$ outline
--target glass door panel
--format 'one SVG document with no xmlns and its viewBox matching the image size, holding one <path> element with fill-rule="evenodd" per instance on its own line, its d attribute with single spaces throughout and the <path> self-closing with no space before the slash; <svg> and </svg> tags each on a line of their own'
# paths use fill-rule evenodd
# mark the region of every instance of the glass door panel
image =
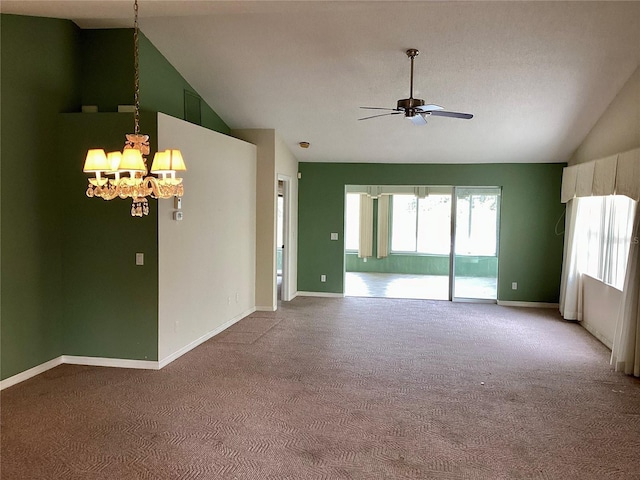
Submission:
<svg viewBox="0 0 640 480">
<path fill-rule="evenodd" d="M 453 299 L 469 299 L 495 301 L 497 296 L 498 251 L 501 190 L 497 187 L 455 187 L 455 194 L 454 211 L 455 221 L 452 228 L 454 235 L 452 293 Z"/>
</svg>

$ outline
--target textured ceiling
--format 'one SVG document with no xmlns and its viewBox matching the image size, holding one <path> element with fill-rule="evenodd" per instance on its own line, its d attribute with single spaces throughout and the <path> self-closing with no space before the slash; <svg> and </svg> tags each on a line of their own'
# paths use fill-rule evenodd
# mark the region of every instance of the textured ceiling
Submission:
<svg viewBox="0 0 640 480">
<path fill-rule="evenodd" d="M 478 2 L 322 1 L 248 2 L 139 0 L 141 30 L 232 128 L 276 128 L 300 161 L 432 163 L 566 162 L 640 63 L 640 2 Z M 2 1 L 2 12 L 69 18 L 84 28 L 132 26 L 132 2 L 112 1 Z M 417 48 L 414 96 L 451 110 L 474 113 L 473 120 L 432 118 L 426 126 L 417 127 L 400 115 L 360 121 L 356 120 L 371 113 L 358 106 L 395 107 L 395 102 L 409 94 L 409 62 L 404 52 L 408 48 Z M 297 148 L 298 141 L 310 141 L 309 150 Z"/>
</svg>

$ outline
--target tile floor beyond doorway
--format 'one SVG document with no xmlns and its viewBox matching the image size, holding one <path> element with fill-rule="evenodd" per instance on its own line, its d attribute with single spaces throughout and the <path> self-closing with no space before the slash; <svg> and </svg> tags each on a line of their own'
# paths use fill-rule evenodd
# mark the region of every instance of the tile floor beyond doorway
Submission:
<svg viewBox="0 0 640 480">
<path fill-rule="evenodd" d="M 445 276 L 398 274 L 359 272 L 345 272 L 345 296 L 422 299 L 439 300 L 448 300 L 449 278 Z M 492 278 L 458 277 L 456 281 L 456 296 L 460 298 L 496 299 L 497 285 L 497 280 Z"/>
</svg>

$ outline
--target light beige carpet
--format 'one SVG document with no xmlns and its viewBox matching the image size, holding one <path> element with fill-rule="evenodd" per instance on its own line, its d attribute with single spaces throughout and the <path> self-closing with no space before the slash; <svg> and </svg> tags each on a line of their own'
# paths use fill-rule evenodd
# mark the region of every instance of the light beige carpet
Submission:
<svg viewBox="0 0 640 480">
<path fill-rule="evenodd" d="M 606 348 L 576 324 L 563 322 L 554 311 L 429 301 L 349 298 L 341 299 L 298 298 L 273 313 L 256 313 L 158 372 L 63 365 L 2 392 L 1 480 L 72 479 L 500 479 L 640 479 L 640 381 L 611 371 Z"/>
</svg>

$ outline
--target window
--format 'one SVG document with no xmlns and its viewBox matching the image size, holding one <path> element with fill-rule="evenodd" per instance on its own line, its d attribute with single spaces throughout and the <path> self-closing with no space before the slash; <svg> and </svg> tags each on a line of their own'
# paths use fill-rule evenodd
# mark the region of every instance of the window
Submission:
<svg viewBox="0 0 640 480">
<path fill-rule="evenodd" d="M 579 197 L 579 206 L 577 222 L 582 233 L 576 237 L 581 244 L 581 251 L 586 252 L 584 260 L 581 264 L 581 273 L 585 273 L 619 289 L 623 288 L 627 259 L 630 245 L 635 208 L 635 201 L 625 196 L 602 196 L 598 197 Z"/>
<path fill-rule="evenodd" d="M 347 193 L 346 196 L 345 221 L 345 249 L 351 251 L 358 251 L 359 247 L 360 214 L 360 193 Z"/>
<path fill-rule="evenodd" d="M 417 198 L 413 195 L 392 195 L 392 217 L 391 240 L 391 248 L 392 252 L 415 252 L 417 243 Z"/>
<path fill-rule="evenodd" d="M 424 198 L 419 198 L 414 195 L 392 195 L 392 209 L 391 248 L 393 252 L 412 252 L 428 254 L 449 254 L 450 250 L 451 208 L 451 194 L 430 194 Z"/>
</svg>

